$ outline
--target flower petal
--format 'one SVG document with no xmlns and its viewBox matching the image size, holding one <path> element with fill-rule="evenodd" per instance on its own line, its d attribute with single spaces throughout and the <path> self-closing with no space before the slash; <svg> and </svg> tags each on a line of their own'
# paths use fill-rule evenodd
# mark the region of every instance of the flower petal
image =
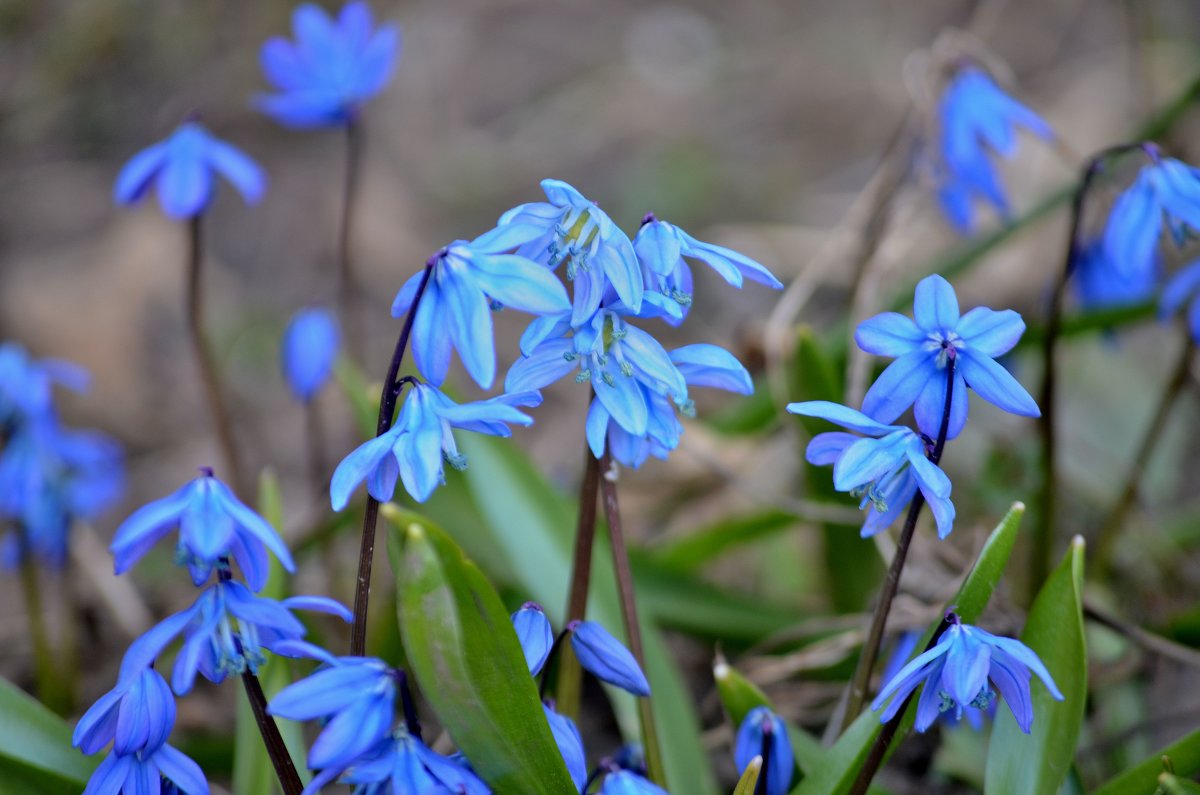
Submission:
<svg viewBox="0 0 1200 795">
<path fill-rule="evenodd" d="M 924 341 L 928 337 L 909 317 L 896 312 L 886 312 L 867 319 L 859 324 L 855 332 L 855 341 L 862 350 L 877 355 L 892 357 L 898 357 L 910 352 Z"/>
<path fill-rule="evenodd" d="M 863 412 L 881 422 L 891 423 L 917 401 L 918 397 L 929 381 L 939 379 L 941 375 L 935 364 L 935 355 L 923 349 L 917 349 L 903 355 L 893 361 L 870 387 L 863 399 Z"/>
<path fill-rule="evenodd" d="M 1040 410 L 1036 403 L 1020 383 L 1004 368 L 993 360 L 970 349 L 964 349 L 959 356 L 958 366 L 967 384 L 983 398 L 1004 410 L 1017 415 L 1031 417 L 1040 417 Z"/>
<path fill-rule="evenodd" d="M 986 356 L 995 358 L 1006 353 L 1014 347 L 1024 332 L 1026 326 L 1021 316 L 1013 310 L 995 311 L 985 307 L 977 307 L 964 314 L 957 327 L 957 332 L 968 347 Z"/>
<path fill-rule="evenodd" d="M 948 281 L 937 273 L 923 278 L 916 287 L 914 302 L 914 318 L 916 325 L 927 332 L 941 331 L 946 332 L 953 330 L 959 321 L 959 308 L 955 291 Z"/>
<path fill-rule="evenodd" d="M 840 404 L 827 401 L 807 401 L 788 404 L 787 411 L 797 415 L 821 418 L 842 426 L 850 430 L 870 436 L 879 437 L 894 432 L 898 427 L 879 422 L 863 413 Z"/>
</svg>

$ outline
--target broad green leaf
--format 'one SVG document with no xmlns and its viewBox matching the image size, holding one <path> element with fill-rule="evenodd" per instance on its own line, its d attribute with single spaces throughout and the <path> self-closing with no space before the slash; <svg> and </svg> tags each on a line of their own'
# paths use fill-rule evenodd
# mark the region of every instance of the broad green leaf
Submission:
<svg viewBox="0 0 1200 795">
<path fill-rule="evenodd" d="M 765 706 L 775 710 L 762 690 L 722 659 L 718 659 L 713 669 L 719 697 L 728 716 L 735 734 L 748 713 L 756 707 Z M 798 726 L 785 721 L 796 764 L 802 772 L 814 769 L 824 753 L 819 740 Z"/>
<path fill-rule="evenodd" d="M 1025 792 L 1029 795 L 1055 795 L 1074 763 L 1076 744 L 1083 718 L 1087 695 L 1087 659 L 1082 617 L 1082 595 L 1084 552 L 1084 539 L 1077 537 L 1059 566 L 1043 586 L 1032 607 L 1021 640 L 1038 654 L 1066 699 L 1062 702 L 1055 701 L 1036 678 L 1032 683 L 1032 703 L 1035 717 L 1030 735 L 1022 733 L 1009 709 L 998 710 L 992 737 L 985 777 L 987 792 Z"/>
<path fill-rule="evenodd" d="M 1164 795 L 1200 795 L 1200 784 L 1181 778 L 1171 773 L 1163 772 L 1158 776 L 1158 784 L 1159 788 L 1156 793 L 1160 792 Z"/>
<path fill-rule="evenodd" d="M 755 756 L 750 762 L 741 776 L 735 789 L 733 795 L 754 795 L 755 791 L 757 787 L 762 765 L 762 756 Z"/>
<path fill-rule="evenodd" d="M 820 762 L 793 792 L 797 795 L 839 795 L 849 790 L 882 727 L 878 713 L 868 710 L 856 718 L 826 753 Z M 975 621 L 985 607 L 1009 560 L 1025 508 L 1022 503 L 1015 503 L 992 532 L 959 590 L 953 604 L 959 615 L 968 623 Z M 893 750 L 910 731 L 915 717 L 915 703 L 910 705 L 892 743 Z M 936 628 L 930 627 L 917 648 L 924 648 Z"/>
<path fill-rule="evenodd" d="M 497 795 L 557 795 L 575 790 L 552 735 L 507 611 L 492 586 L 446 534 L 431 524 L 394 527 L 388 538 L 388 550 L 396 582 L 396 601 L 401 634 L 411 670 L 423 694 L 458 747 Z"/>
<path fill-rule="evenodd" d="M 28 782 L 30 789 L 19 789 L 13 784 L 13 793 L 78 792 L 83 788 L 102 756 L 87 757 L 71 745 L 72 727 L 36 700 L 5 679 L 0 678 L 0 783 L 7 785 L 10 780 Z M 0 787 L 6 795 L 10 790 Z"/>
<path fill-rule="evenodd" d="M 1152 754 L 1144 760 L 1110 780 L 1092 793 L 1092 795 L 1143 795 L 1153 790 L 1163 769 L 1162 758 L 1166 757 L 1170 759 L 1176 775 L 1192 776 L 1200 771 L 1200 729 L 1197 729 L 1179 740 Z"/>
</svg>

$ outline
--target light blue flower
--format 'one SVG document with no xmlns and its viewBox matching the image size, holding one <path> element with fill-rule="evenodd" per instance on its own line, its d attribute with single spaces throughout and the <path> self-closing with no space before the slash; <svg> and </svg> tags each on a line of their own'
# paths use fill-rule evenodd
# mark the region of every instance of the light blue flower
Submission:
<svg viewBox="0 0 1200 795">
<path fill-rule="evenodd" d="M 354 0 L 343 7 L 336 21 L 314 3 L 304 3 L 294 10 L 292 20 L 295 42 L 282 37 L 273 37 L 263 45 L 260 58 L 264 74 L 280 93 L 257 98 L 258 107 L 284 125 L 296 128 L 343 124 L 353 119 L 361 105 L 381 91 L 390 77 L 399 45 L 399 30 L 395 25 L 385 24 L 374 30 L 370 6 L 365 2 Z"/>
<path fill-rule="evenodd" d="M 543 702 L 543 709 L 554 739 L 577 791 L 582 793 L 588 777 L 585 749 L 579 730 L 571 718 L 556 712 L 551 704 Z"/>
<path fill-rule="evenodd" d="M 556 276 L 526 256 L 502 253 L 511 246 L 488 244 L 486 234 L 471 242 L 457 241 L 444 248 L 434 259 L 433 270 L 419 304 L 412 329 L 411 344 L 418 369 L 430 383 L 439 387 L 447 376 L 452 348 L 457 351 L 471 377 L 484 389 L 491 388 L 495 374 L 495 350 L 491 313 L 493 306 L 503 306 L 538 315 L 566 313 L 571 306 L 566 291 Z M 419 271 L 407 281 L 396 296 L 392 309 L 393 317 L 402 317 L 411 307 L 424 275 Z"/>
<path fill-rule="evenodd" d="M 328 380 L 332 373 L 338 350 L 340 337 L 337 322 L 332 313 L 323 307 L 314 307 L 300 310 L 293 316 L 284 332 L 281 354 L 282 367 L 286 380 L 294 395 L 305 404 L 311 401 Z"/>
<path fill-rule="evenodd" d="M 121 682 L 149 667 L 175 638 L 182 635 L 184 640 L 175 660 L 171 681 L 172 687 L 179 696 L 190 690 L 198 673 L 215 684 L 246 671 L 255 673 L 265 660 L 264 649 L 284 656 L 299 656 L 304 652 L 315 655 L 310 644 L 296 644 L 306 633 L 304 625 L 291 613 L 293 609 L 313 610 L 334 615 L 349 623 L 354 617 L 344 606 L 331 599 L 312 596 L 291 597 L 280 601 L 255 596 L 243 584 L 230 580 L 220 580 L 201 593 L 192 606 L 163 620 L 133 642 L 123 659 L 119 678 Z"/>
<path fill-rule="evenodd" d="M 413 384 L 409 391 L 395 423 L 386 433 L 364 443 L 344 458 L 335 471 L 330 485 L 331 503 L 335 511 L 343 510 L 357 486 L 366 481 L 368 493 L 381 503 L 392 499 L 398 478 L 413 499 L 423 503 L 441 483 L 445 482 L 443 461 L 460 470 L 467 466 L 466 457 L 458 451 L 453 432 L 455 428 L 507 438 L 511 433 L 508 424 L 529 425 L 534 421 L 516 408 L 540 405 L 542 395 L 534 390 L 503 395 L 483 401 L 457 404 L 435 387 L 423 384 Z"/>
<path fill-rule="evenodd" d="M 644 288 L 636 253 L 629 239 L 598 206 L 565 182 L 546 178 L 540 183 L 548 201 L 523 204 L 502 214 L 496 228 L 476 241 L 498 251 L 510 250 L 554 269 L 565 264 L 567 278 L 574 283 L 574 298 L 570 324 L 577 327 L 584 325 L 600 306 L 610 287 L 633 313 L 641 312 Z"/>
<path fill-rule="evenodd" d="M 739 774 L 743 774 L 755 756 L 762 756 L 765 767 L 760 772 L 760 776 L 765 778 L 766 784 L 759 790 L 765 795 L 785 795 L 789 792 L 794 770 L 794 758 L 785 723 L 767 707 L 758 706 L 748 712 L 739 727 L 734 744 L 735 763 Z"/>
<path fill-rule="evenodd" d="M 1016 127 L 1023 127 L 1044 140 L 1053 140 L 1053 130 L 1035 113 L 1003 92 L 986 72 L 974 66 L 968 66 L 959 70 L 944 91 L 939 104 L 938 162 L 935 167 L 935 177 L 938 183 L 938 198 L 947 217 L 962 233 L 970 232 L 974 226 L 972 203 L 976 197 L 984 199 L 1005 217 L 1008 212 L 1008 203 L 991 159 L 993 153 L 1009 159 L 1015 154 L 1017 142 Z"/>
<path fill-rule="evenodd" d="M 1165 318 L 1177 313 L 1187 306 L 1186 317 L 1188 327 L 1193 340 L 1200 340 L 1200 259 L 1182 268 L 1173 275 L 1164 288 L 1160 301 L 1160 316 Z"/>
<path fill-rule="evenodd" d="M 593 621 L 577 621 L 568 624 L 572 647 L 582 668 L 602 681 L 612 684 L 637 696 L 650 696 L 650 686 L 636 660 L 626 647 L 622 644 L 601 625 Z"/>
<path fill-rule="evenodd" d="M 534 602 L 526 602 L 520 609 L 512 614 L 511 619 L 531 675 L 535 676 L 539 673 L 546 661 L 554 644 L 554 634 L 541 606 Z"/>
<path fill-rule="evenodd" d="M 167 215 L 175 219 L 187 219 L 197 216 L 205 210 L 212 199 L 214 172 L 224 177 L 240 192 L 247 203 L 256 204 L 266 190 L 266 179 L 261 169 L 241 151 L 210 134 L 198 122 L 187 122 L 180 126 L 170 137 L 139 152 L 122 168 L 114 187 L 114 199 L 118 204 L 129 205 L 139 202 L 152 185 L 157 185 L 160 204 Z"/>
<path fill-rule="evenodd" d="M 1120 194 L 1112 208 L 1104 231 L 1103 244 L 1107 256 L 1119 272 L 1131 277 L 1153 272 L 1158 261 L 1158 245 L 1164 218 L 1177 247 L 1181 246 L 1194 230 L 1200 230 L 1200 170 L 1175 159 L 1161 157 L 1157 148 L 1147 143 L 1143 148 L 1153 162 L 1143 167 L 1130 187 Z"/>
<path fill-rule="evenodd" d="M 89 376 L 86 370 L 70 362 L 53 359 L 37 360 L 31 357 L 25 349 L 16 343 L 8 342 L 0 344 L 0 429 L 10 424 L 35 419 L 55 418 L 52 389 L 56 383 L 78 392 L 84 391 L 88 387 Z"/>
<path fill-rule="evenodd" d="M 670 795 L 666 791 L 649 780 L 629 770 L 618 770 L 607 773 L 600 790 L 600 795 Z"/>
<path fill-rule="evenodd" d="M 372 751 L 345 769 L 329 768 L 317 775 L 303 791 L 303 795 L 314 795 L 326 785 L 336 780 L 355 786 L 352 795 L 393 795 L 397 793 L 420 793 L 424 795 L 490 795 L 491 790 L 467 766 L 433 751 L 423 741 L 400 729 L 394 736 L 383 741 Z"/>
<path fill-rule="evenodd" d="M 209 786 L 200 767 L 191 759 L 170 745 L 163 744 L 151 753 L 122 755 L 112 752 L 93 772 L 82 795 L 156 795 L 162 791 L 167 795 L 209 795 Z M 166 787 L 161 784 L 163 778 L 167 783 Z"/>
<path fill-rule="evenodd" d="M 968 409 L 967 386 L 976 391 L 981 397 L 1008 412 L 1029 417 L 1041 416 L 1035 401 L 1013 376 L 993 359 L 1013 349 L 1026 327 L 1019 314 L 1011 310 L 996 311 L 980 306 L 961 316 L 954 288 L 936 273 L 921 280 L 915 289 L 914 320 L 895 312 L 886 312 L 861 322 L 855 333 L 856 342 L 865 352 L 896 358 L 869 389 L 863 400 L 863 413 L 881 422 L 891 423 L 912 405 L 919 430 L 933 439 L 938 436 L 946 403 L 947 376 L 945 369 L 952 358 L 956 362 L 947 439 L 955 438 L 965 425 Z"/>
<path fill-rule="evenodd" d="M 150 503 L 137 510 L 118 527 L 110 547 L 114 557 L 115 573 L 120 575 L 134 565 L 160 538 L 178 528 L 177 559 L 188 567 L 195 585 L 203 585 L 214 568 L 226 566 L 226 559 L 231 558 L 237 562 L 248 584 L 256 592 L 265 586 L 268 574 L 267 548 L 273 553 L 287 571 L 294 572 L 294 564 L 288 549 L 270 524 L 239 500 L 227 486 L 206 469 L 201 476 L 167 497 Z"/>
<path fill-rule="evenodd" d="M 114 743 L 113 751 L 118 755 L 137 753 L 145 754 L 153 752 L 165 743 L 174 725 L 176 711 L 174 698 L 165 680 L 151 667 L 129 676 L 99 699 L 79 720 L 73 734 L 72 744 L 88 755 L 98 752 L 110 742 Z"/>
<path fill-rule="evenodd" d="M 946 537 L 953 528 L 955 509 L 950 497 L 952 484 L 940 468 L 928 460 L 926 442 L 909 428 L 882 424 L 853 409 L 826 401 L 811 401 L 788 404 L 787 409 L 790 413 L 826 419 L 865 436 L 839 432 L 822 433 L 812 438 L 806 450 L 806 460 L 815 465 L 833 465 L 834 487 L 861 499 L 860 508 L 868 508 L 868 515 L 861 532 L 864 537 L 873 535 L 888 527 L 898 518 L 920 489 L 934 516 L 940 538 Z"/>
<path fill-rule="evenodd" d="M 988 685 L 994 686 L 1009 707 L 1021 730 L 1028 735 L 1034 718 L 1030 689 L 1031 671 L 1041 679 L 1053 698 L 1060 701 L 1064 699 L 1048 671 L 1034 652 L 1018 640 L 995 636 L 977 627 L 964 624 L 952 614 L 952 624 L 933 647 L 914 658 L 887 683 L 873 702 L 872 709 L 879 710 L 891 699 L 880 720 L 885 723 L 897 713 L 910 693 L 923 684 L 924 688 L 918 701 L 915 725 L 918 731 L 924 732 L 942 712 L 953 710 L 960 716 L 964 707 L 987 709 L 996 695 Z"/>
</svg>

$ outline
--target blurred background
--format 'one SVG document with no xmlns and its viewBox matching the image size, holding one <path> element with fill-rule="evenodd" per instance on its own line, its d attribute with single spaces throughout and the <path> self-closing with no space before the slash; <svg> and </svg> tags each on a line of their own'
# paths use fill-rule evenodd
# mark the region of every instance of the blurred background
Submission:
<svg viewBox="0 0 1200 795">
<path fill-rule="evenodd" d="M 632 236 L 646 211 L 758 259 L 792 288 L 785 297 L 755 284 L 735 292 L 701 267 L 692 316 L 666 339 L 718 343 L 738 353 L 776 406 L 796 397 L 767 367 L 790 354 L 797 324 L 843 348 L 851 323 L 911 298 L 911 284 L 970 248 L 939 216 L 919 154 L 897 156 L 895 142 L 927 128 L 932 100 L 924 79 L 935 42 L 966 35 L 1011 92 L 1050 122 L 1066 145 L 1057 149 L 1027 136 L 1004 173 L 1017 217 L 1068 185 L 1085 154 L 1133 135 L 1157 110 L 1176 101 L 1200 73 L 1200 8 L 1193 2 L 1117 0 L 829 0 L 720 2 L 429 0 L 372 3 L 378 18 L 400 23 L 404 46 L 391 85 L 365 109 L 365 164 L 351 250 L 363 282 L 368 379 L 381 379 L 400 323 L 387 312 L 397 289 L 442 244 L 483 233 L 509 206 L 541 199 L 540 179 L 564 178 L 597 202 Z M 251 109 L 252 98 L 268 89 L 257 62 L 262 41 L 290 31 L 291 2 L 0 0 L 0 339 L 86 366 L 95 378 L 87 395 L 61 395 L 67 419 L 117 436 L 128 448 L 127 498 L 94 527 L 78 528 L 71 572 L 46 584 L 47 616 L 73 625 L 85 659 L 79 705 L 107 690 L 131 634 L 193 598 L 166 561 L 117 582 L 105 548 L 120 519 L 218 460 L 182 320 L 185 231 L 156 207 L 117 208 L 111 198 L 113 180 L 124 161 L 192 114 L 264 166 L 271 182 L 263 203 L 249 209 L 225 183 L 206 222 L 208 327 L 233 402 L 240 445 L 252 471 L 271 466 L 283 482 L 289 540 L 303 535 L 327 506 L 306 481 L 303 411 L 288 396 L 278 365 L 280 333 L 292 311 L 332 300 L 344 139 L 335 131 L 293 133 Z M 720 518 L 772 506 L 797 517 L 786 528 L 703 567 L 704 581 L 806 618 L 858 612 L 872 589 L 839 596 L 831 556 L 863 561 L 861 578 L 877 584 L 880 554 L 850 529 L 836 542 L 814 530 L 800 479 L 803 431 L 768 412 L 746 435 L 746 402 L 703 397 L 700 414 L 726 423 L 690 422 L 679 452 L 621 480 L 631 532 L 652 551 Z M 1118 488 L 1180 342 L 1175 331 L 1148 321 L 1130 330 L 1071 343 L 1063 357 L 1063 522 L 1057 546 L 1101 516 Z M 1121 604 L 1128 619 L 1193 642 L 1200 638 L 1194 497 L 1196 406 L 1190 397 L 1180 402 L 1143 486 L 1143 556 L 1096 598 Z M 972 426 L 947 456 L 961 518 L 951 545 L 920 545 L 906 581 L 932 604 L 948 588 L 922 587 L 923 573 L 959 572 L 1012 499 L 1034 499 L 1032 423 L 974 405 Z M 962 304 L 1016 308 L 1035 324 L 1062 260 L 1067 214 L 1059 207 L 978 257 L 954 279 Z M 1136 705 L 1097 721 L 1148 751 L 1197 721 L 1195 671 L 1179 663 L 1132 664 L 1118 657 L 1113 680 L 1137 679 Z M 533 427 L 514 438 L 552 481 L 573 491 L 580 467 L 585 391 L 567 382 L 552 387 Z M 832 648 L 797 667 L 758 672 L 785 715 L 820 727 L 837 690 L 805 678 L 803 664 L 829 669 L 848 651 Z M 33 658 L 19 586 L 0 580 L 0 675 L 29 685 Z M 672 635 L 706 728 L 720 725 L 708 674 L 714 638 Z M 331 547 L 333 577 L 320 565 L 303 565 L 295 590 L 349 598 L 357 532 L 348 531 Z M 180 701 L 180 727 L 218 735 L 231 719 L 229 688 Z M 324 394 L 330 467 L 361 440 L 343 394 Z M 1194 163 L 1200 113 L 1182 113 L 1161 137 L 1170 152 Z M 514 358 L 524 318 L 502 312 L 497 324 L 501 373 Z M 707 737 L 722 775 L 729 775 L 728 738 L 718 727 Z M 1038 359 L 1021 354 L 1009 361 L 1023 384 L 1036 385 Z M 912 169 L 903 187 L 878 197 L 897 161 Z M 837 520 L 854 523 L 849 498 L 825 506 Z M 477 394 L 456 362 L 452 375 L 464 397 Z M 983 237 L 1003 224 L 985 213 Z"/>
</svg>

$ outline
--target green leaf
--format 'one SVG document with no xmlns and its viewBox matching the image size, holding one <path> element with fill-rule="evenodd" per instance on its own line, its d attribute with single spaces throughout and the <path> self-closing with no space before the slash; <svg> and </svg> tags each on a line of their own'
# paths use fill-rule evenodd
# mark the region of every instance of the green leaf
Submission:
<svg viewBox="0 0 1200 795">
<path fill-rule="evenodd" d="M 1092 795 L 1144 795 L 1157 785 L 1159 774 L 1163 771 L 1162 757 L 1169 758 L 1177 775 L 1192 776 L 1200 771 L 1200 729 L 1197 729 L 1179 740 L 1152 754 L 1141 762 L 1110 780 L 1092 793 Z"/>
<path fill-rule="evenodd" d="M 348 356 L 338 357 L 335 367 L 335 377 L 350 404 L 356 427 L 362 436 L 369 439 L 375 437 L 378 419 L 380 387 L 374 387 L 368 383 L 363 374 Z"/>
<path fill-rule="evenodd" d="M 754 795 L 755 791 L 757 787 L 762 764 L 762 756 L 755 756 L 747 766 L 740 779 L 734 791 L 733 795 Z"/>
<path fill-rule="evenodd" d="M 683 571 L 695 571 L 705 564 L 717 558 L 727 549 L 778 534 L 795 526 L 798 520 L 793 513 L 776 508 L 752 514 L 721 520 L 709 526 L 697 529 L 669 542 L 661 544 L 648 553 L 649 557 L 663 566 Z"/>
<path fill-rule="evenodd" d="M 5 679 L 0 678 L 0 783 L 4 784 L 0 791 L 17 795 L 65 792 L 80 792 L 100 760 L 83 754 L 71 745 L 72 727 L 36 700 Z"/>
<path fill-rule="evenodd" d="M 554 740 L 508 613 L 491 585 L 444 532 L 432 525 L 412 523 L 389 534 L 388 550 L 396 582 L 396 603 L 402 638 L 410 666 L 421 691 L 460 750 L 470 759 L 474 769 L 498 795 L 554 795 L 575 790 Z"/>
<path fill-rule="evenodd" d="M 764 692 L 719 657 L 713 669 L 719 697 L 728 716 L 735 734 L 748 713 L 756 707 L 765 706 L 775 711 Z M 785 721 L 796 764 L 802 772 L 814 769 L 821 759 L 824 753 L 819 740 L 800 727 Z"/>
<path fill-rule="evenodd" d="M 1071 768 L 1087 698 L 1087 659 L 1082 617 L 1082 595 L 1084 552 L 1083 538 L 1076 537 L 1063 561 L 1046 582 L 1034 602 L 1021 640 L 1038 654 L 1066 699 L 1062 702 L 1055 701 L 1039 682 L 1032 682 L 1032 703 L 1035 716 L 1031 734 L 1021 732 L 1009 709 L 998 711 L 992 737 L 985 777 L 987 792 L 1018 792 L 1030 795 L 1055 795 Z"/>
</svg>

